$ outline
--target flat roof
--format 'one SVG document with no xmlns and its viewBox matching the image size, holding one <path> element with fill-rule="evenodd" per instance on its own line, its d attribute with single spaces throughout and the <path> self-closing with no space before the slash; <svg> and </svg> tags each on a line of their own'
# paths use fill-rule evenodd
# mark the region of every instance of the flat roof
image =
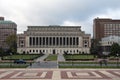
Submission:
<svg viewBox="0 0 120 80">
<path fill-rule="evenodd" d="M 54 25 L 51 25 L 47 26 L 28 26 L 28 28 L 48 28 L 52 27 L 56 28 L 60 27 L 58 28 L 81 28 L 81 26 L 62 26 Z"/>
</svg>

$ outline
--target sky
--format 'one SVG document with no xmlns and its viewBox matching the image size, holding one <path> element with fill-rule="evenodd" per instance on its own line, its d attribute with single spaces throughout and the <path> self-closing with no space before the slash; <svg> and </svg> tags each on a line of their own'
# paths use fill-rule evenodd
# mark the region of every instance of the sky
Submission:
<svg viewBox="0 0 120 80">
<path fill-rule="evenodd" d="M 120 19 L 120 0 L 0 0 L 0 16 L 6 17 L 5 18 L 5 20 L 11 20 L 17 24 L 17 33 L 22 33 L 27 30 L 27 26 L 40 26 L 45 25 L 43 26 L 53 25 L 70 26 L 81 26 L 82 31 L 85 31 L 85 33 L 93 35 L 93 19 L 98 17 L 101 18 L 105 18 Z"/>
</svg>

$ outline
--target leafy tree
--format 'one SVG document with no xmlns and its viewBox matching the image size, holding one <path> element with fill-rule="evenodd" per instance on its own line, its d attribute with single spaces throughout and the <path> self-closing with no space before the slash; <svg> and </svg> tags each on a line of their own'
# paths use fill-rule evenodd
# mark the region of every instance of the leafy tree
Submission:
<svg viewBox="0 0 120 80">
<path fill-rule="evenodd" d="M 6 42 L 9 47 L 10 53 L 11 51 L 14 55 L 17 51 L 17 37 L 14 33 L 13 35 L 8 36 L 6 40 Z"/>
<path fill-rule="evenodd" d="M 4 56 L 4 51 L 1 47 L 0 50 L 0 57 Z"/>
<path fill-rule="evenodd" d="M 94 39 L 93 40 L 92 38 L 91 43 L 90 53 L 94 55 L 94 58 L 97 54 L 98 56 L 100 52 L 100 44 L 98 40 Z"/>
<path fill-rule="evenodd" d="M 120 55 L 120 45 L 117 43 L 113 43 L 111 47 L 111 55 L 116 56 L 117 54 Z"/>
</svg>

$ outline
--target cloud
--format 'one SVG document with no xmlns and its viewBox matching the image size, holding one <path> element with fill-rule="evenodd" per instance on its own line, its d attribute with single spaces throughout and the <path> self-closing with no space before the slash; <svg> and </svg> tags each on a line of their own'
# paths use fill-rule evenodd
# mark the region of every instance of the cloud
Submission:
<svg viewBox="0 0 120 80">
<path fill-rule="evenodd" d="M 60 25 L 67 26 L 81 26 L 81 30 L 83 31 L 87 31 L 85 32 L 89 34 L 91 33 L 92 35 L 92 28 L 91 21 L 89 20 L 76 22 L 72 21 L 65 20 L 67 21 L 62 22 L 64 23 Z"/>
<path fill-rule="evenodd" d="M 120 8 L 118 9 L 107 9 L 106 12 L 99 14 L 99 13 L 95 15 L 92 16 L 94 17 L 107 18 L 109 18 L 113 19 L 111 18 L 116 19 L 120 19 Z"/>
<path fill-rule="evenodd" d="M 120 17 L 120 4 L 119 6 L 120 1 L 118 0 L 11 0 L 0 0 L 0 16 L 5 16 L 5 18 L 13 21 L 17 23 L 18 27 L 18 32 L 22 32 L 26 30 L 28 25 L 64 25 L 78 25 L 82 26 L 82 30 L 86 32 L 87 33 L 91 33 L 92 35 L 92 20 L 96 17 L 106 17 L 115 18 L 119 19 Z"/>
</svg>

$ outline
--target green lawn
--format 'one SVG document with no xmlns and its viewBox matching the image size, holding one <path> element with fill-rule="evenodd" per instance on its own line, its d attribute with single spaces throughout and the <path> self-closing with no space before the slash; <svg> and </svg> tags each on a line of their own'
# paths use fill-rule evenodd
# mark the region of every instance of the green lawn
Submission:
<svg viewBox="0 0 120 80">
<path fill-rule="evenodd" d="M 120 65 L 119 66 L 119 67 L 118 67 L 116 62 L 108 62 L 106 67 L 104 63 L 103 63 L 101 67 L 100 64 L 97 62 L 78 62 L 70 61 L 68 62 L 59 62 L 59 68 L 120 68 Z M 120 63 L 120 62 L 118 63 L 119 65 Z M 93 66 L 92 67 L 92 65 L 93 65 Z"/>
<path fill-rule="evenodd" d="M 57 55 L 53 54 L 51 54 L 44 60 L 51 61 L 56 61 L 57 59 Z"/>
<path fill-rule="evenodd" d="M 1 62 L 0 64 L 0 68 L 25 68 L 29 66 L 30 64 L 31 63 L 21 64 L 16 64 L 9 62 L 3 62 L 5 63 Z"/>
<path fill-rule="evenodd" d="M 68 62 L 59 62 L 59 64 L 73 64 L 71 63 L 76 64 L 100 64 L 97 62 L 74 62 L 70 61 Z M 108 62 L 108 64 L 116 64 L 118 62 Z M 120 62 L 119 63 L 120 65 Z"/>
<path fill-rule="evenodd" d="M 7 56 L 5 56 L 4 55 L 3 60 L 10 60 L 21 59 L 28 60 L 32 60 L 43 55 L 38 54 L 40 55 L 36 54 L 28 54 L 22 55 L 24 54 L 20 55 L 21 54 L 17 55 L 13 55 L 9 56 L 11 55 Z"/>
<path fill-rule="evenodd" d="M 86 55 L 74 54 L 73 55 L 69 54 L 70 55 L 64 55 L 65 59 L 68 60 L 68 59 L 77 60 L 81 59 L 82 61 L 82 59 L 84 60 L 87 59 L 85 60 L 90 59 L 94 59 L 94 56 L 92 55 Z"/>
<path fill-rule="evenodd" d="M 120 68 L 120 65 L 119 67 L 113 66 L 102 66 L 104 67 L 98 66 L 59 66 L 59 68 L 95 68 L 93 69 L 98 68 L 112 68 L 110 69 L 116 68 L 116 69 Z"/>
</svg>

